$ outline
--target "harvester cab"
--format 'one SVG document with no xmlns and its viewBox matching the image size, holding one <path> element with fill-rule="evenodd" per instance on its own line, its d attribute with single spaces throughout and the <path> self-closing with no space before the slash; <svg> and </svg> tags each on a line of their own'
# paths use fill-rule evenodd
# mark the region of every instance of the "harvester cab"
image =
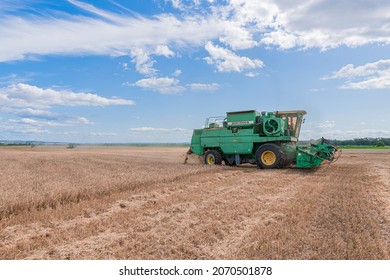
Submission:
<svg viewBox="0 0 390 280">
<path fill-rule="evenodd" d="M 253 110 L 248 111 L 228 112 L 226 117 L 213 117 L 207 118 L 204 128 L 200 129 L 195 129 L 192 136 L 190 149 L 188 153 L 194 153 L 199 156 L 204 156 L 204 162 L 209 165 L 225 163 L 227 165 L 246 163 L 256 164 L 262 169 L 281 168 L 294 164 L 299 168 L 309 168 L 318 166 L 325 162 L 334 162 L 337 148 L 328 144 L 324 141 L 317 145 L 303 146 L 297 145 L 302 122 L 306 111 L 300 110 L 290 111 L 260 112 Z"/>
</svg>

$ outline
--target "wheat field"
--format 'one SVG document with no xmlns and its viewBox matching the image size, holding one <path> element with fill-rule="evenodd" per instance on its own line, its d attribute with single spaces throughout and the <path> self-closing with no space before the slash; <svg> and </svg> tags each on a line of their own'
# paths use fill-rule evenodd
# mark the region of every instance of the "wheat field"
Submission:
<svg viewBox="0 0 390 280">
<path fill-rule="evenodd" d="M 183 164 L 187 148 L 171 147 L 95 147 L 81 146 L 75 149 L 66 149 L 62 147 L 0 147 L 0 166 L 1 170 L 0 187 L 0 259 L 239 259 L 390 259 L 390 151 L 357 150 L 345 151 L 339 161 L 331 165 L 312 170 L 300 170 L 292 168 L 277 170 L 260 170 L 251 164 L 238 167 L 218 166 L 209 167 L 202 164 L 200 159 L 194 156 L 190 158 L 187 164 Z"/>
</svg>

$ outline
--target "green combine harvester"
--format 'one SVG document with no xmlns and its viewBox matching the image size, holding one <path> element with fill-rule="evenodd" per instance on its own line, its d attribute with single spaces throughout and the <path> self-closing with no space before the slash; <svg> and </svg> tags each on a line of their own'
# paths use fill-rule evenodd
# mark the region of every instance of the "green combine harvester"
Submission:
<svg viewBox="0 0 390 280">
<path fill-rule="evenodd" d="M 227 165 L 239 165 L 243 163 L 257 164 L 258 167 L 262 169 L 283 168 L 294 164 L 298 168 L 311 168 L 319 166 L 324 163 L 330 163 L 335 161 L 339 156 L 337 148 L 329 144 L 322 138 L 320 143 L 307 146 L 297 145 L 303 117 L 307 113 L 302 110 L 290 111 L 260 112 L 253 110 L 248 111 L 228 112 L 226 117 L 211 117 L 206 119 L 205 127 L 202 129 L 195 129 L 192 136 L 191 145 L 188 155 L 193 153 L 199 156 L 204 156 L 204 162 L 208 165 L 218 165 L 223 162 Z"/>
</svg>

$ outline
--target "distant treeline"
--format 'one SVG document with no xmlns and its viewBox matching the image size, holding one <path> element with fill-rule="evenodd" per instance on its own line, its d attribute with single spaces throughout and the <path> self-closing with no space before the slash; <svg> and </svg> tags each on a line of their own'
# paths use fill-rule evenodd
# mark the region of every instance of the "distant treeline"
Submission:
<svg viewBox="0 0 390 280">
<path fill-rule="evenodd" d="M 357 139 L 347 140 L 330 140 L 330 141 L 332 145 L 341 146 L 390 146 L 390 138 L 355 138 Z"/>
<path fill-rule="evenodd" d="M 335 146 L 390 146 L 390 138 L 354 138 L 356 139 L 344 140 L 336 140 L 338 139 L 328 140 L 327 138 L 327 142 Z M 308 141 L 300 141 L 301 144 L 316 143 L 317 143 L 322 140 L 320 139 L 314 140 L 312 139 Z"/>
<path fill-rule="evenodd" d="M 19 143 L 21 142 L 15 143 L 11 143 L 9 142 L 5 143 L 1 142 L 0 145 L 1 146 L 31 146 L 34 144 L 28 143 Z"/>
</svg>

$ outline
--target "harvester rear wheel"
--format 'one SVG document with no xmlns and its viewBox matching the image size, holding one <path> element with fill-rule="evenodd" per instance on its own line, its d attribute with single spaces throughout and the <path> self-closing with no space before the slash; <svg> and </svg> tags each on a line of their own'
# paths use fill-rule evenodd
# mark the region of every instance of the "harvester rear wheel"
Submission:
<svg viewBox="0 0 390 280">
<path fill-rule="evenodd" d="M 278 168 L 283 167 L 284 157 L 283 151 L 281 149 L 278 145 L 270 143 L 271 144 L 265 144 L 259 147 L 256 152 L 255 156 L 256 162 L 259 168 L 263 169 L 267 169 Z"/>
<path fill-rule="evenodd" d="M 205 164 L 208 165 L 220 165 L 222 161 L 222 157 L 220 153 L 218 151 L 214 150 L 210 150 L 206 152 L 205 155 L 204 160 L 205 158 Z"/>
</svg>

